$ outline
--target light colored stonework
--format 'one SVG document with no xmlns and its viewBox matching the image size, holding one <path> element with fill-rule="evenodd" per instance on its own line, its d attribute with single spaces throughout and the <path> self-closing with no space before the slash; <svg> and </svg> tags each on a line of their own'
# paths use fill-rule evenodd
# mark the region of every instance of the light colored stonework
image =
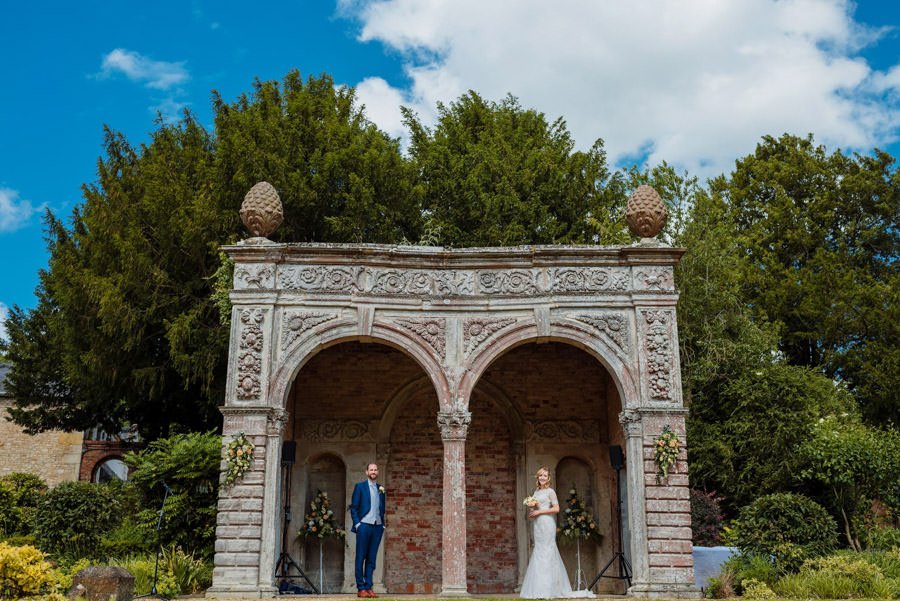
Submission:
<svg viewBox="0 0 900 601">
<path fill-rule="evenodd" d="M 19 426 L 8 420 L 8 408 L 12 406 L 12 400 L 0 398 L 0 477 L 16 472 L 24 472 L 36 474 L 46 481 L 49 486 L 54 486 L 62 482 L 78 480 L 81 461 L 83 436 L 81 432 L 49 431 L 34 435 L 25 434 Z"/>
<path fill-rule="evenodd" d="M 257 447 L 253 468 L 237 485 L 220 492 L 214 579 L 209 596 L 271 596 L 276 590 L 275 569 L 284 517 L 281 493 L 280 448 L 283 440 L 297 440 L 298 454 L 291 499 L 295 523 L 318 482 L 342 482 L 345 501 L 369 460 L 378 460 L 389 491 L 388 529 L 376 573 L 376 591 L 454 596 L 515 592 L 528 558 L 529 525 L 518 505 L 531 490 L 533 473 L 542 463 L 558 467 L 593 491 L 592 505 L 608 534 L 601 548 L 588 550 L 590 571 L 606 563 L 619 534 L 612 518 L 614 475 L 609 466 L 608 445 L 622 445 L 626 456 L 627 554 L 634 570 L 630 594 L 648 597 L 692 597 L 698 594 L 693 585 L 686 462 L 679 461 L 665 486 L 655 484 L 652 442 L 666 424 L 684 437 L 673 270 L 684 251 L 652 243 L 623 247 L 554 246 L 447 250 L 442 248 L 371 245 L 279 244 L 256 238 L 225 249 L 235 262 L 231 342 L 223 427 L 226 439 L 243 431 Z M 542 344 L 571 346 L 590 357 L 575 375 L 539 352 Z M 328 559 L 344 591 L 353 590 L 353 536 L 341 560 Z M 401 563 L 423 555 L 440 569 L 432 573 L 427 563 L 405 577 Z M 292 535 L 284 545 L 295 554 L 302 552 Z M 613 583 L 603 581 L 601 591 L 618 592 Z M 488 484 L 490 468 L 504 476 Z M 390 349 L 375 356 L 364 349 L 377 347 Z M 556 488 L 564 502 L 568 482 Z M 434 531 L 439 545 L 420 534 Z M 438 467 L 425 457 L 441 456 Z"/>
</svg>

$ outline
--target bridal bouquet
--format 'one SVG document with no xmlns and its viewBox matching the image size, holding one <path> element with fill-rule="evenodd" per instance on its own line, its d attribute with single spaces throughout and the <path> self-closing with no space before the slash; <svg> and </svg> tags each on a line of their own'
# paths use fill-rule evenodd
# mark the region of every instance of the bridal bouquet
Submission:
<svg viewBox="0 0 900 601">
<path fill-rule="evenodd" d="M 534 497 L 529 495 L 525 497 L 523 501 L 523 505 L 530 508 L 536 508 L 539 504 L 538 500 Z"/>
</svg>

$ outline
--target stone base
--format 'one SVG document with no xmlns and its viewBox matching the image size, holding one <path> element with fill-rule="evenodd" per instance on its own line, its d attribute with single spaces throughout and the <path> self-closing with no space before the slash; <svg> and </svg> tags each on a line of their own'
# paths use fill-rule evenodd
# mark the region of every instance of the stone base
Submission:
<svg viewBox="0 0 900 601">
<path fill-rule="evenodd" d="M 697 599 L 702 598 L 702 594 L 699 588 L 693 585 L 683 584 L 650 583 L 646 584 L 635 584 L 629 588 L 627 594 L 634 597 L 657 599 Z"/>
<path fill-rule="evenodd" d="M 222 599 L 244 599 L 273 598 L 278 596 L 278 589 L 273 586 L 252 587 L 236 585 L 237 586 L 214 586 L 207 589 L 205 597 L 209 598 Z"/>
<path fill-rule="evenodd" d="M 459 598 L 472 597 L 466 588 L 447 587 L 443 587 L 441 591 L 439 596 L 443 598 Z"/>
</svg>

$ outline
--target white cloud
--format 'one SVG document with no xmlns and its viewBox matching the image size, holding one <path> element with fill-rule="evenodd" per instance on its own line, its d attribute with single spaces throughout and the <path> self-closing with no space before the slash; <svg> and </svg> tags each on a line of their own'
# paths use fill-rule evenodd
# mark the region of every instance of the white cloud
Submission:
<svg viewBox="0 0 900 601">
<path fill-rule="evenodd" d="M 18 198 L 19 194 L 14 190 L 6 188 L 0 188 L 0 233 L 5 232 L 11 232 L 19 229 L 27 225 L 29 221 L 34 214 L 43 210 L 46 205 L 33 206 L 31 202 L 27 200 Z"/>
<path fill-rule="evenodd" d="M 516 4 L 478 0 L 342 0 L 341 10 L 361 21 L 360 41 L 378 41 L 402 55 L 411 85 L 406 89 L 394 89 L 381 79 L 368 78 L 359 85 L 359 98 L 368 106 L 367 115 L 396 136 L 400 113 L 390 107 L 399 100 L 418 111 L 425 122 L 433 120 L 435 101 L 450 102 L 470 88 L 495 101 L 510 93 L 553 119 L 563 115 L 581 149 L 602 136 L 613 163 L 648 151 L 650 163 L 666 160 L 702 176 L 730 171 L 734 160 L 751 152 L 762 135 L 815 133 L 818 142 L 846 149 L 864 150 L 895 141 L 900 127 L 900 67 L 877 73 L 855 52 L 876 40 L 885 31 L 867 29 L 853 21 L 851 0 L 645 0 L 639 3 L 520 0 Z"/>
<path fill-rule="evenodd" d="M 6 326 L 6 321 L 9 315 L 9 310 L 7 305 L 1 302 L 0 303 L 0 340 L 8 341 L 8 334 Z"/>
<path fill-rule="evenodd" d="M 124 74 L 129 80 L 140 83 L 151 89 L 167 90 L 186 82 L 190 77 L 184 62 L 177 62 L 155 61 L 136 52 L 118 47 L 103 57 L 101 68 L 100 77 L 109 77 L 117 73 Z"/>
</svg>

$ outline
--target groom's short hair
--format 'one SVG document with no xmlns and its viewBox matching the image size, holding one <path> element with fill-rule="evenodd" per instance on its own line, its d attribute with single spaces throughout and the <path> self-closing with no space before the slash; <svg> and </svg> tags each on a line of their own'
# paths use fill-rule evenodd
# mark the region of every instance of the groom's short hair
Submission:
<svg viewBox="0 0 900 601">
<path fill-rule="evenodd" d="M 366 466 L 366 470 L 367 472 L 369 468 L 374 465 L 377 469 L 378 465 L 376 462 L 368 462 Z"/>
</svg>

